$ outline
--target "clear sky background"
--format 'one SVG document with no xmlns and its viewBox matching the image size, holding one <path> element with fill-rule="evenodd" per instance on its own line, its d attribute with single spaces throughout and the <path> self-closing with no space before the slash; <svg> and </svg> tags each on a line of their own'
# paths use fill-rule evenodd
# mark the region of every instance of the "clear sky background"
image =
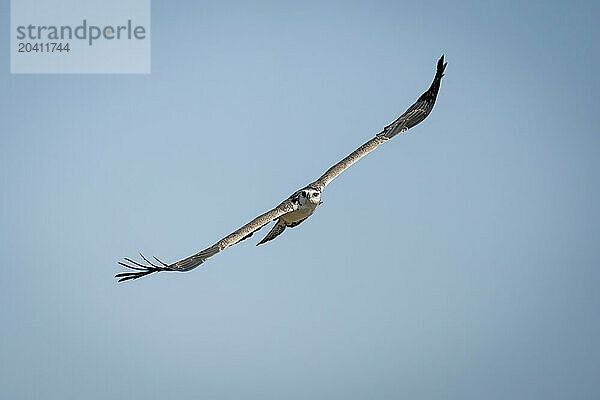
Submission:
<svg viewBox="0 0 600 400">
<path fill-rule="evenodd" d="M 600 397 L 599 158 L 599 2 L 301 2 L 300 4 L 152 1 L 152 73 L 148 75 L 9 75 L 9 2 L 0 4 L 4 40 L 0 41 L 0 264 L 0 398 L 288 399 L 596 399 Z M 448 65 L 436 106 L 426 121 L 367 156 L 326 188 L 323 204 L 309 220 L 262 247 L 253 246 L 268 230 L 220 254 L 189 274 L 159 274 L 125 285 L 116 285 L 117 260 L 141 251 L 173 262 L 208 246 L 310 182 L 397 117 L 429 86 L 440 54 L 445 53 Z"/>
</svg>

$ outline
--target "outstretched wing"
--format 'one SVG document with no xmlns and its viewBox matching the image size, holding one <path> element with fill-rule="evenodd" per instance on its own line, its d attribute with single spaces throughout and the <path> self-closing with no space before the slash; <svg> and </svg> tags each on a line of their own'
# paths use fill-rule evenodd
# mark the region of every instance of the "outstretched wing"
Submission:
<svg viewBox="0 0 600 400">
<path fill-rule="evenodd" d="M 409 107 L 399 118 L 384 128 L 384 130 L 326 171 L 319 179 L 311 184 L 321 190 L 336 177 L 357 161 L 397 134 L 402 133 L 421 122 L 427 117 L 432 110 L 436 100 L 440 85 L 441 80 L 447 63 L 445 63 L 443 54 L 437 63 L 436 74 L 432 83 L 428 90 L 421 95 L 414 104 Z"/>
<path fill-rule="evenodd" d="M 191 256 L 168 265 L 154 256 L 155 263 L 149 260 L 141 254 L 140 255 L 144 262 L 138 262 L 129 258 L 125 258 L 125 262 L 119 262 L 119 264 L 134 271 L 128 272 L 120 273 L 115 276 L 120 282 L 139 278 L 155 272 L 167 271 L 176 272 L 185 272 L 193 269 L 214 255 L 250 236 L 256 231 L 265 225 L 286 213 L 293 211 L 295 206 L 293 200 L 287 199 L 275 208 L 257 217 L 247 224 L 217 242 L 213 245 Z"/>
</svg>

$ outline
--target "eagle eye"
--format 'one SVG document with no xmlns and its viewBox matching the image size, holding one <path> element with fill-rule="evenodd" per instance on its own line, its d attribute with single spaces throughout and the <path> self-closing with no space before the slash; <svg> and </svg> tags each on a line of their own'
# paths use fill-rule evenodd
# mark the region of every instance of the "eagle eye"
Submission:
<svg viewBox="0 0 600 400">
<path fill-rule="evenodd" d="M 313 195 L 313 197 L 317 197 L 318 196 L 318 192 L 315 192 Z"/>
</svg>

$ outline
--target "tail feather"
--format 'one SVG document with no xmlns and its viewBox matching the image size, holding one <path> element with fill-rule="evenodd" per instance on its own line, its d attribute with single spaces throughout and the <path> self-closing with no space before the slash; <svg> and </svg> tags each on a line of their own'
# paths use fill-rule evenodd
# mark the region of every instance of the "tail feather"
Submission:
<svg viewBox="0 0 600 400">
<path fill-rule="evenodd" d="M 278 219 L 277 223 L 276 223 L 268 234 L 258 243 L 257 242 L 257 246 L 274 239 L 284 231 L 286 227 L 284 223 L 281 219 Z"/>
</svg>

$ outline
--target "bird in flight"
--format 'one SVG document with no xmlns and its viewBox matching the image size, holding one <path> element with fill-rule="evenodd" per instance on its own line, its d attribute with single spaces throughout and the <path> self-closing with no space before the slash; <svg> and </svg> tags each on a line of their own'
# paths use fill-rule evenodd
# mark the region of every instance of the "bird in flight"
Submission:
<svg viewBox="0 0 600 400">
<path fill-rule="evenodd" d="M 257 245 L 273 240 L 287 228 L 292 228 L 300 224 L 313 214 L 316 209 L 322 202 L 322 193 L 326 185 L 357 161 L 398 134 L 406 131 L 424 120 L 432 110 L 437 97 L 441 81 L 447 64 L 442 55 L 437 64 L 436 74 L 430 87 L 404 113 L 375 136 L 325 172 L 320 178 L 294 193 L 273 209 L 259 216 L 240 228 L 209 247 L 195 254 L 171 264 L 166 263 L 155 257 L 151 261 L 140 253 L 142 263 L 126 257 L 120 264 L 132 271 L 119 273 L 115 277 L 121 282 L 136 279 L 157 272 L 187 272 L 197 267 L 211 257 L 231 246 L 250 237 L 257 231 L 272 221 L 277 221 L 272 229 Z"/>
</svg>

